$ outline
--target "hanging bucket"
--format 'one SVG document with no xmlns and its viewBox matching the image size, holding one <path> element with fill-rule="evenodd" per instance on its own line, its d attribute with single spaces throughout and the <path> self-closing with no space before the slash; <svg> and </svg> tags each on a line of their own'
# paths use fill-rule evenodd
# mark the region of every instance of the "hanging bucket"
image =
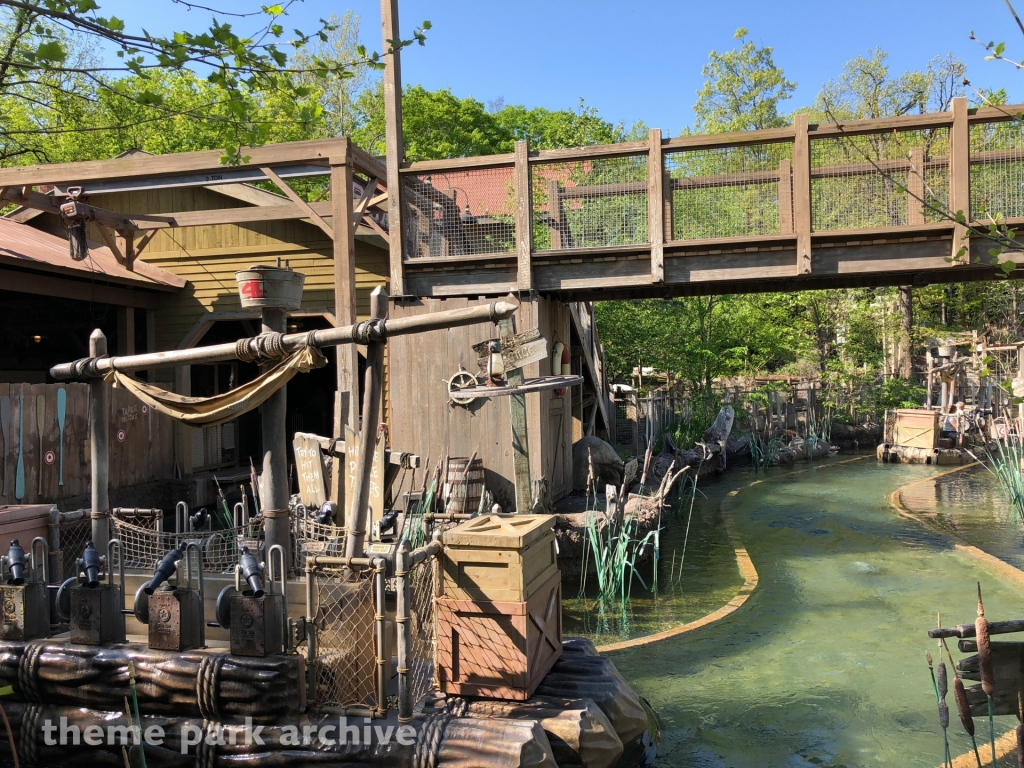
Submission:
<svg viewBox="0 0 1024 768">
<path fill-rule="evenodd" d="M 305 275 L 292 269 L 258 265 L 244 271 L 237 272 L 236 276 L 242 308 L 261 308 L 265 307 L 291 310 L 298 309 L 301 305 Z"/>
</svg>

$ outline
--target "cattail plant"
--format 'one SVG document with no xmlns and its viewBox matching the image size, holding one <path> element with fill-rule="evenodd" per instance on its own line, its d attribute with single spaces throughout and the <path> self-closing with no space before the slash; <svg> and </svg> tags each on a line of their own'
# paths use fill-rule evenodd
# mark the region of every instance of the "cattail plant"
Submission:
<svg viewBox="0 0 1024 768">
<path fill-rule="evenodd" d="M 945 762 L 951 767 L 951 759 L 948 738 L 949 716 L 949 710 L 945 699 L 948 691 L 946 666 L 940 655 L 940 659 L 937 669 L 937 681 L 938 709 L 940 726 L 943 731 Z"/>
<path fill-rule="evenodd" d="M 964 729 L 971 738 L 973 749 L 976 756 L 978 768 L 983 768 L 977 746 L 974 723 L 967 698 L 964 684 L 958 673 L 947 644 L 945 638 L 941 638 L 940 642 L 945 651 L 954 675 L 953 689 L 955 702 L 957 707 L 959 718 Z"/>
<path fill-rule="evenodd" d="M 1019 723 L 1016 728 L 1017 746 L 1017 752 L 1018 768 L 1024 768 L 1024 698 L 1018 690 L 1018 708 L 1017 715 Z"/>
<path fill-rule="evenodd" d="M 980 582 L 978 582 L 978 606 L 977 610 L 978 616 L 975 622 L 976 638 L 980 663 L 982 688 L 987 697 L 989 722 L 990 726 L 990 739 L 992 750 L 992 765 L 996 766 L 996 756 L 994 730 L 993 703 L 993 698 L 995 691 L 995 680 L 992 661 L 988 622 L 985 617 Z"/>
</svg>

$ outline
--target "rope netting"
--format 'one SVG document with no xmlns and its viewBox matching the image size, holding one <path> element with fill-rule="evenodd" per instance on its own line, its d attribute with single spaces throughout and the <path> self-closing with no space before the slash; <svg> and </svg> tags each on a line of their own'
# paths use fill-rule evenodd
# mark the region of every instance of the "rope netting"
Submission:
<svg viewBox="0 0 1024 768">
<path fill-rule="evenodd" d="M 949 198 L 949 132 L 946 127 L 911 131 L 894 131 L 857 136 L 811 139 L 811 171 L 812 227 L 815 231 L 862 229 L 930 223 L 944 220 Z"/>
<path fill-rule="evenodd" d="M 793 231 L 792 144 L 779 143 L 670 152 L 665 155 L 665 194 L 671 205 L 665 223 L 667 240 L 693 240 L 787 233 Z"/>
<path fill-rule="evenodd" d="M 298 571 L 305 569 L 306 557 L 314 555 L 325 555 L 337 557 L 345 555 L 345 533 L 342 527 L 332 524 L 328 525 L 320 524 L 310 517 L 294 516 L 292 520 L 293 538 L 294 543 L 293 552 L 294 568 Z"/>
<path fill-rule="evenodd" d="M 312 615 L 316 654 L 312 662 L 315 666 L 315 702 L 320 707 L 374 707 L 376 703 L 375 607 L 374 608 L 373 570 L 363 569 L 355 581 L 347 580 L 349 572 L 341 566 L 319 566 L 307 570 L 307 578 L 312 580 Z"/>
<path fill-rule="evenodd" d="M 436 666 L 435 661 L 436 649 L 435 580 L 434 558 L 429 558 L 410 570 L 411 656 L 409 669 L 411 698 L 414 705 L 425 695 L 436 687 Z"/>
<path fill-rule="evenodd" d="M 256 519 L 243 526 L 220 530 L 179 533 L 173 532 L 162 532 L 116 517 L 111 520 L 112 534 L 122 542 L 126 567 L 147 570 L 153 570 L 166 553 L 183 541 L 199 543 L 203 554 L 203 571 L 214 573 L 231 573 L 238 560 L 239 546 L 246 545 L 255 552 L 258 548 L 263 525 L 261 519 Z"/>
<path fill-rule="evenodd" d="M 453 257 L 476 254 L 507 253 L 515 251 L 515 201 L 513 167 L 443 171 L 403 177 L 403 227 L 407 258 Z"/>
<path fill-rule="evenodd" d="M 536 164 L 531 167 L 533 211 L 533 250 L 541 250 L 640 244 L 648 242 L 647 159 L 644 155 Z"/>
</svg>

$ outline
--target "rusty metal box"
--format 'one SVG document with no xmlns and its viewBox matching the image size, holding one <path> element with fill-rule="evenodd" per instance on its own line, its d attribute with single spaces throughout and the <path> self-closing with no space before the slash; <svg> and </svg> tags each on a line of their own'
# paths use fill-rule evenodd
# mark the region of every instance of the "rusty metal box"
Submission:
<svg viewBox="0 0 1024 768">
<path fill-rule="evenodd" d="M 93 646 L 125 642 L 125 617 L 121 610 L 123 604 L 119 586 L 102 584 L 95 588 L 79 587 L 71 589 L 70 641 Z"/>
<path fill-rule="evenodd" d="M 191 589 L 177 589 L 173 590 L 158 590 L 149 599 L 149 648 L 161 650 L 183 651 L 203 646 L 203 605 L 198 592 Z"/>
<path fill-rule="evenodd" d="M 282 627 L 283 601 L 281 595 L 267 595 L 258 598 L 244 595 L 232 595 L 230 599 L 230 652 L 235 655 L 253 657 L 263 657 L 284 651 L 284 640 Z"/>
<path fill-rule="evenodd" d="M 933 450 L 937 445 L 937 441 L 940 436 L 940 428 L 939 424 L 940 416 L 938 410 L 928 409 L 897 409 L 893 436 L 894 445 L 905 447 L 912 447 Z"/>
<path fill-rule="evenodd" d="M 0 630 L 0 640 L 28 640 L 47 637 L 49 633 L 49 605 L 46 585 L 42 583 L 27 583 L 21 586 L 7 585 L 0 586 L 0 605 L 2 605 L 2 630 Z"/>
<path fill-rule="evenodd" d="M 524 602 L 488 602 L 443 598 L 437 599 L 437 662 L 440 690 L 447 694 L 500 699 L 525 700 L 531 696 L 562 653 L 561 574 L 557 571 Z"/>
<path fill-rule="evenodd" d="M 520 602 L 527 600 L 558 572 L 553 515 L 521 515 L 507 516 L 489 515 L 468 520 L 444 533 L 444 596 L 451 599 Z"/>
</svg>

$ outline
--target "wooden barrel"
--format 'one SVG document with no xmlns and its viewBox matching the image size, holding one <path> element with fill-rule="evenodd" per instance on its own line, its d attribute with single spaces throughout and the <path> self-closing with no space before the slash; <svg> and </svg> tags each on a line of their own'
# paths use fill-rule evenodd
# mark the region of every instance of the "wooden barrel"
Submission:
<svg viewBox="0 0 1024 768">
<path fill-rule="evenodd" d="M 444 498 L 453 503 L 453 511 L 460 513 L 476 513 L 485 485 L 484 467 L 481 459 L 474 459 L 464 484 L 462 478 L 470 457 L 449 457 L 447 468 L 447 477 L 444 487 Z"/>
</svg>

